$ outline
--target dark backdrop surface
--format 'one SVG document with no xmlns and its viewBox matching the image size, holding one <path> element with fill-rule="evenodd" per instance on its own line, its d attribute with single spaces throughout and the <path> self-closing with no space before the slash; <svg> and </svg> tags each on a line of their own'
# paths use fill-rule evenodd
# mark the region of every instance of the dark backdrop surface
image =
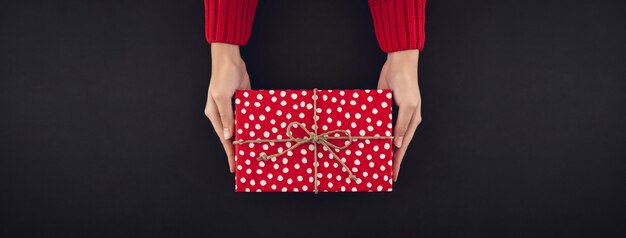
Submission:
<svg viewBox="0 0 626 238">
<path fill-rule="evenodd" d="M 1 1 L 0 12 L 0 237 L 267 237 L 531 237 L 625 237 L 626 233 L 626 46 L 626 3 L 622 1 L 499 1 L 430 0 L 427 5 L 427 43 L 420 60 L 420 81 L 423 98 L 423 121 L 403 163 L 403 171 L 391 194 L 235 194 L 233 180 L 218 140 L 203 113 L 210 70 L 209 49 L 203 33 L 203 6 L 200 0 L 119 1 Z M 243 52 L 255 89 L 342 88 L 374 88 L 385 56 L 378 48 L 367 3 L 362 1 L 259 1 L 252 39 Z"/>
</svg>

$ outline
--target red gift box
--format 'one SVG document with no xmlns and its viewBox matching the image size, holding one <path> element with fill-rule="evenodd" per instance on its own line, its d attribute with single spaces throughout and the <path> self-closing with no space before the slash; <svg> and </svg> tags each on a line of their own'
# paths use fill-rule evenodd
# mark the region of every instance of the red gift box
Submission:
<svg viewBox="0 0 626 238">
<path fill-rule="evenodd" d="M 235 137 L 234 142 L 236 171 L 235 191 L 240 192 L 340 192 L 387 192 L 392 190 L 392 90 L 316 90 L 238 90 L 235 94 Z"/>
</svg>

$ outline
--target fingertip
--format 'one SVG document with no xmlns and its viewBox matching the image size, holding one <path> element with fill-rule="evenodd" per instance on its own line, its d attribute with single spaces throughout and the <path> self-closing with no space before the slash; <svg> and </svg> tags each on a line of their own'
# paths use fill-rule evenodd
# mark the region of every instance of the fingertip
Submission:
<svg viewBox="0 0 626 238">
<path fill-rule="evenodd" d="M 393 182 L 396 182 L 399 176 L 399 172 L 401 167 L 400 168 L 401 162 L 401 160 L 398 160 L 394 161 L 392 173 L 392 178 Z"/>
<path fill-rule="evenodd" d="M 231 133 L 229 128 L 224 128 L 223 130 L 223 134 L 224 140 L 226 140 L 230 139 L 230 138 L 232 135 L 232 133 Z"/>
<path fill-rule="evenodd" d="M 401 148 L 403 140 L 403 136 L 398 136 L 400 137 L 396 137 L 394 141 L 394 145 L 398 148 Z"/>
</svg>

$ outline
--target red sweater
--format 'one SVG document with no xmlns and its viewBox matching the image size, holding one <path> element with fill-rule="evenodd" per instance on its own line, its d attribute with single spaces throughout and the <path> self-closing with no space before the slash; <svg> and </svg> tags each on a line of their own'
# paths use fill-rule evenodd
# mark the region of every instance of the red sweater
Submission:
<svg viewBox="0 0 626 238">
<path fill-rule="evenodd" d="M 391 52 L 412 49 L 417 49 L 422 50 L 424 44 L 425 0 L 368 0 L 374 24 L 375 33 L 380 47 L 384 52 Z M 209 43 L 218 42 L 240 45 L 245 45 L 250 37 L 255 11 L 259 0 L 204 0 L 205 6 L 205 30 L 206 38 Z"/>
</svg>

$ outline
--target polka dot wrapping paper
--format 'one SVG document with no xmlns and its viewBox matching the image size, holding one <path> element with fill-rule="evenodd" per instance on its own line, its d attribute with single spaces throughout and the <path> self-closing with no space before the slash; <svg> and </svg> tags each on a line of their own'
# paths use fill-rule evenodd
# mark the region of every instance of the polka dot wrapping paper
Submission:
<svg viewBox="0 0 626 238">
<path fill-rule="evenodd" d="M 236 172 L 235 192 L 315 192 L 315 188 L 320 192 L 390 192 L 392 188 L 392 90 L 319 90 L 238 90 L 235 94 L 235 121 L 234 140 Z M 317 131 L 313 120 L 317 118 Z"/>
</svg>

